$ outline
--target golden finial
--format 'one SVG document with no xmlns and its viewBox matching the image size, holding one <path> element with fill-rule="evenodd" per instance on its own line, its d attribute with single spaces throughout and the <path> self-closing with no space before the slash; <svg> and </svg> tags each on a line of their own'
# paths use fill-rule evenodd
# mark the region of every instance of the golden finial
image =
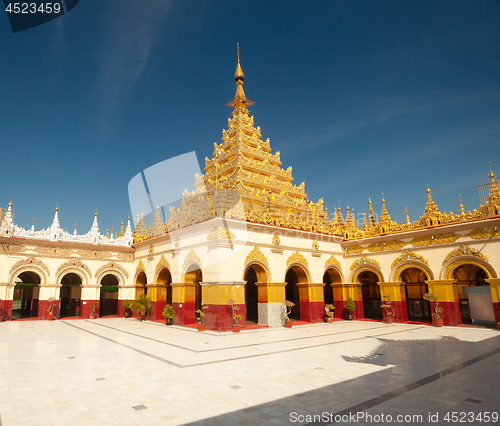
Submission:
<svg viewBox="0 0 500 426">
<path fill-rule="evenodd" d="M 410 220 L 408 211 L 408 207 L 406 205 L 406 223 L 409 224 L 410 224 Z"/>
<path fill-rule="evenodd" d="M 75 231 L 77 228 L 77 222 L 75 222 Z"/>
<path fill-rule="evenodd" d="M 492 183 L 496 182 L 495 181 L 495 179 L 496 177 L 492 171 L 491 162 L 489 162 L 490 169 L 490 173 L 489 177 L 490 177 Z"/>
<path fill-rule="evenodd" d="M 128 220 L 130 221 L 131 220 L 130 213 L 128 215 Z"/>
<path fill-rule="evenodd" d="M 244 74 L 241 67 L 240 62 L 239 47 L 239 43 L 237 43 L 237 56 L 238 60 L 237 67 L 235 73 L 235 81 L 238 82 L 238 80 L 244 81 Z"/>
<path fill-rule="evenodd" d="M 35 218 L 34 216 L 32 223 L 32 225 L 35 225 Z"/>
<path fill-rule="evenodd" d="M 55 210 L 57 213 L 59 209 L 58 208 L 58 202 L 55 209 Z"/>
<path fill-rule="evenodd" d="M 12 197 L 11 197 L 9 202 L 8 205 L 10 208 L 12 205 Z"/>
<path fill-rule="evenodd" d="M 97 212 L 97 208 L 96 210 L 95 215 L 96 218 L 98 216 Z"/>
<path fill-rule="evenodd" d="M 460 208 L 460 212 L 461 216 L 465 215 L 465 213 L 463 204 L 460 193 L 459 195 L 459 200 Z"/>
<path fill-rule="evenodd" d="M 124 236 L 124 231 L 123 226 L 124 228 L 124 223 L 122 220 L 121 224 L 121 228 L 119 236 L 122 237 Z"/>
<path fill-rule="evenodd" d="M 109 238 L 109 229 L 108 227 L 106 234 L 106 238 Z"/>
</svg>

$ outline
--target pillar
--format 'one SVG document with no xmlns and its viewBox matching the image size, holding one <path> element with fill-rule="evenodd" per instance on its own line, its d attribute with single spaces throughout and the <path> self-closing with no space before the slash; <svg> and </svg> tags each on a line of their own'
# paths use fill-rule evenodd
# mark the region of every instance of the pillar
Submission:
<svg viewBox="0 0 500 426">
<path fill-rule="evenodd" d="M 258 288 L 258 323 L 261 325 L 265 325 L 269 327 L 284 327 L 284 313 L 285 291 L 285 282 L 278 283 L 258 282 L 256 284 Z"/>
<path fill-rule="evenodd" d="M 123 318 L 125 311 L 124 312 L 123 302 L 128 299 L 131 303 L 135 298 L 135 285 L 120 285 L 119 283 L 118 288 L 118 316 Z"/>
<path fill-rule="evenodd" d="M 53 303 L 53 318 L 55 319 L 59 318 L 59 308 L 60 284 L 40 284 L 39 302 L 38 317 L 39 320 L 46 320 L 50 303 L 48 300 L 51 296 L 55 299 Z"/>
<path fill-rule="evenodd" d="M 345 304 L 343 292 L 343 284 L 335 283 L 337 284 L 330 284 L 332 288 L 333 294 L 333 304 L 335 308 L 335 312 L 334 314 L 335 318 L 344 318 L 345 320 L 345 314 L 344 310 Z"/>
<path fill-rule="evenodd" d="M 443 325 L 457 326 L 462 324 L 460 305 L 456 286 L 452 280 L 428 280 L 424 282 L 428 285 L 429 293 L 432 293 L 438 297 L 439 307 L 443 309 L 440 316 L 443 320 Z M 430 302 L 433 315 L 434 313 L 434 304 Z"/>
<path fill-rule="evenodd" d="M 301 320 L 315 323 L 316 322 L 324 322 L 324 300 L 323 289 L 324 283 L 298 283 L 297 285 L 299 289 L 300 313 Z"/>
<path fill-rule="evenodd" d="M 242 319 L 238 323 L 241 327 L 245 327 L 245 281 L 239 281 L 235 282 L 204 282 L 200 283 L 202 287 L 202 297 L 203 303 L 207 305 L 207 309 L 205 310 L 203 320 L 206 325 L 206 329 L 220 331 L 230 331 L 235 323 L 233 319 L 233 308 L 236 314 L 241 315 Z M 231 299 L 234 303 L 231 305 Z"/>
<path fill-rule="evenodd" d="M 172 289 L 172 305 L 176 313 L 174 320 L 175 325 L 187 325 L 196 323 L 196 283 L 171 283 Z"/>
<path fill-rule="evenodd" d="M 495 320 L 497 324 L 500 323 L 500 279 L 498 278 L 491 278 L 489 279 L 485 279 L 485 281 L 489 283 L 490 286 L 493 305 L 494 312 L 495 316 Z"/>
<path fill-rule="evenodd" d="M 163 318 L 162 312 L 166 305 L 167 288 L 168 284 L 158 283 L 157 284 L 147 285 L 148 289 L 148 296 L 150 297 L 152 306 L 153 307 L 152 318 L 154 320 L 162 320 Z"/>
<path fill-rule="evenodd" d="M 352 313 L 354 319 L 363 319 L 364 315 L 361 284 L 359 283 L 346 283 L 342 284 L 332 284 L 333 291 L 334 295 L 335 317 L 345 319 L 347 312 L 345 308 L 348 299 L 352 298 L 355 304 L 356 308 Z"/>
<path fill-rule="evenodd" d="M 395 314 L 393 321 L 396 322 L 408 322 L 408 314 L 406 300 L 405 290 L 403 282 L 380 282 L 376 284 L 378 284 L 380 288 L 381 300 L 383 301 L 387 299 L 383 295 L 390 295 L 391 304 L 394 308 Z M 384 314 L 385 318 L 385 311 Z"/>
</svg>

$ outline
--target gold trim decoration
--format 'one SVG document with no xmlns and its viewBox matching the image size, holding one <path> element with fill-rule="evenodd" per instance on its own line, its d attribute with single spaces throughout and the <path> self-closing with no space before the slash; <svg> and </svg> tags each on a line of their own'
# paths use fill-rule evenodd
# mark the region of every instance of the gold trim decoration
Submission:
<svg viewBox="0 0 500 426">
<path fill-rule="evenodd" d="M 269 269 L 268 259 L 265 256 L 260 250 L 258 246 L 255 246 L 252 250 L 247 256 L 245 260 L 245 264 L 247 264 L 254 260 L 258 260 L 265 264 Z"/>
<path fill-rule="evenodd" d="M 461 235 L 453 233 L 445 233 L 441 234 L 427 236 L 419 237 L 414 238 L 410 243 L 415 247 L 425 246 L 432 245 L 436 245 L 452 243 L 461 237 Z"/>
<path fill-rule="evenodd" d="M 500 231 L 498 230 L 494 230 L 498 228 L 486 228 L 482 229 L 476 229 L 464 235 L 474 239 L 488 239 L 500 237 Z"/>
<path fill-rule="evenodd" d="M 143 270 L 146 274 L 146 269 L 144 264 L 142 260 L 143 259 L 140 259 L 138 264 L 136 268 L 136 269 L 135 273 L 136 275 L 139 270 Z"/>
<path fill-rule="evenodd" d="M 154 246 L 152 245 L 151 244 L 148 250 L 148 254 L 152 255 L 153 253 L 154 255 Z"/>
<path fill-rule="evenodd" d="M 58 257 L 67 257 L 71 256 L 74 252 L 74 250 L 65 248 L 53 247 L 46 247 L 42 246 L 34 249 L 34 251 L 41 255 L 51 256 Z"/>
<path fill-rule="evenodd" d="M 333 254 L 332 254 L 329 259 L 326 260 L 325 264 L 325 268 L 326 270 L 328 266 L 334 266 L 341 270 L 341 266 L 339 261 L 335 258 Z"/>
<path fill-rule="evenodd" d="M 303 263 L 309 269 L 308 262 L 303 255 L 298 252 L 300 251 L 296 251 L 287 259 L 286 264 L 288 267 L 291 263 L 296 262 Z"/>
<path fill-rule="evenodd" d="M 400 263 L 411 260 L 421 262 L 428 266 L 430 266 L 428 262 L 423 256 L 419 255 L 414 252 L 407 250 L 407 251 L 398 256 L 393 262 L 391 266 L 391 269 L 395 269 L 393 268 Z"/>
<path fill-rule="evenodd" d="M 161 266 L 166 266 L 171 272 L 171 268 L 169 263 L 165 257 L 163 253 L 157 265 L 155 270 L 155 274 L 157 274 Z"/>
<path fill-rule="evenodd" d="M 354 246 L 349 246 L 344 248 L 344 250 L 347 255 L 358 254 L 362 253 L 364 251 L 364 247 L 357 245 L 352 245 Z"/>
<path fill-rule="evenodd" d="M 460 266 L 468 264 L 472 264 L 477 266 L 484 270 L 488 276 L 488 278 L 495 278 L 495 273 L 492 267 L 488 264 L 484 264 L 478 260 L 469 258 L 459 259 L 450 263 L 447 267 L 444 274 L 444 280 L 453 279 L 452 272 Z"/>
<path fill-rule="evenodd" d="M 57 279 L 64 269 L 75 267 L 77 268 L 81 268 L 87 272 L 88 276 L 92 278 L 92 273 L 89 267 L 79 259 L 76 259 L 72 258 L 74 259 L 69 259 L 58 267 L 58 268 L 55 275 L 57 282 Z"/>
<path fill-rule="evenodd" d="M 366 248 L 370 252 L 378 252 L 392 250 L 398 250 L 404 247 L 407 243 L 404 242 L 399 240 L 392 240 L 394 241 L 384 242 L 380 242 L 371 244 Z"/>
<path fill-rule="evenodd" d="M 132 253 L 124 253 L 120 252 L 116 254 L 116 257 L 120 260 L 129 261 L 133 261 L 134 259 L 134 254 Z"/>
<path fill-rule="evenodd" d="M 31 257 L 24 259 L 20 260 L 14 264 L 11 268 L 9 272 L 9 275 L 11 275 L 19 268 L 32 265 L 33 266 L 39 267 L 44 270 L 47 274 L 47 276 L 50 276 L 49 268 L 40 260 L 35 257 Z"/>
<path fill-rule="evenodd" d="M 122 266 L 115 262 L 110 262 L 106 264 L 97 269 L 96 273 L 94 274 L 94 278 L 97 278 L 103 272 L 107 270 L 117 271 L 121 272 L 128 280 L 129 275 L 127 271 Z"/>
<path fill-rule="evenodd" d="M 447 262 L 454 257 L 465 256 L 473 256 L 477 257 L 486 261 L 488 261 L 487 257 L 475 249 L 469 247 L 464 244 L 462 244 L 462 245 L 448 254 L 443 261 L 443 265 Z"/>
<path fill-rule="evenodd" d="M 1 243 L 2 247 L 5 253 L 12 254 L 22 253 L 23 252 L 28 250 L 25 246 L 17 244 L 11 244 Z"/>
<path fill-rule="evenodd" d="M 316 250 L 320 249 L 319 248 L 319 243 L 317 241 L 313 241 L 312 244 L 312 248 Z"/>
<path fill-rule="evenodd" d="M 180 239 L 178 238 L 176 238 L 173 243 L 174 248 L 179 248 L 180 244 Z"/>
<path fill-rule="evenodd" d="M 371 265 L 376 267 L 380 270 L 380 266 L 379 262 L 374 259 L 366 258 L 368 257 L 363 256 L 363 257 L 353 262 L 350 268 L 351 271 L 358 267 L 366 265 Z"/>
<path fill-rule="evenodd" d="M 183 265 L 183 269 L 185 269 L 186 265 L 192 260 L 196 261 L 201 270 L 202 266 L 202 264 L 201 260 L 197 254 L 195 252 L 193 248 L 191 248 L 189 252 L 184 261 Z"/>
<path fill-rule="evenodd" d="M 279 235 L 276 232 L 273 236 L 272 241 L 273 245 L 279 246 L 281 242 L 280 239 Z"/>
<path fill-rule="evenodd" d="M 108 259 L 112 257 L 113 253 L 109 251 L 91 250 L 78 250 L 74 253 L 84 258 L 97 259 Z"/>
<path fill-rule="evenodd" d="M 215 228 L 206 236 L 207 240 L 224 239 L 230 240 L 236 238 L 236 235 L 231 231 L 227 228 L 223 227 L 217 227 L 219 228 Z"/>
</svg>

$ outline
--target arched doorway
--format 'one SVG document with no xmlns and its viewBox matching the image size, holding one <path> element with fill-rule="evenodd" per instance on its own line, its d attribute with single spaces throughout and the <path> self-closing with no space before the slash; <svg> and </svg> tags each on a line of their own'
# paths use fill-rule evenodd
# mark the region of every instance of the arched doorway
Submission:
<svg viewBox="0 0 500 426">
<path fill-rule="evenodd" d="M 485 280 L 487 277 L 487 272 L 477 265 L 471 264 L 465 264 L 460 266 L 459 266 L 453 271 L 452 276 L 456 283 L 460 305 L 461 315 L 463 323 L 470 324 L 474 321 L 471 314 L 471 308 L 469 298 L 469 294 L 472 300 L 476 292 L 468 288 L 473 287 L 490 286 Z"/>
<path fill-rule="evenodd" d="M 364 317 L 370 319 L 382 320 L 383 318 L 381 304 L 380 286 L 377 283 L 381 280 L 373 271 L 363 271 L 358 276 L 358 281 L 361 285 L 363 303 Z"/>
<path fill-rule="evenodd" d="M 292 301 L 295 305 L 289 317 L 292 320 L 300 320 L 301 318 L 300 299 L 299 288 L 297 284 L 307 283 L 308 281 L 307 273 L 305 271 L 301 266 L 295 265 L 287 270 L 285 278 L 286 285 L 285 288 L 285 294 L 286 300 Z"/>
<path fill-rule="evenodd" d="M 258 282 L 267 282 L 268 280 L 267 274 L 264 268 L 255 262 L 247 267 L 244 276 L 244 281 L 246 281 L 245 288 L 245 316 L 246 322 L 249 322 L 257 324 L 259 323 L 258 312 L 258 288 L 256 284 Z"/>
<path fill-rule="evenodd" d="M 135 286 L 135 295 L 136 297 L 140 295 L 147 295 L 147 279 L 146 275 L 144 271 L 140 271 L 137 275 L 136 277 Z"/>
<path fill-rule="evenodd" d="M 171 285 L 172 281 L 172 277 L 170 272 L 168 268 L 164 268 L 159 271 L 157 278 L 157 283 L 167 286 L 165 287 L 161 287 L 158 296 L 158 300 L 164 300 L 167 304 L 172 305 L 172 289 Z"/>
<path fill-rule="evenodd" d="M 323 282 L 325 285 L 323 288 L 324 304 L 334 304 L 334 293 L 331 284 L 338 284 L 342 283 L 342 279 L 340 273 L 334 268 L 328 268 L 325 272 L 323 278 Z"/>
<path fill-rule="evenodd" d="M 81 290 L 82 280 L 80 276 L 74 273 L 66 273 L 61 280 L 59 307 L 59 318 L 81 316 Z"/>
<path fill-rule="evenodd" d="M 39 285 L 41 282 L 40 276 L 36 273 L 32 271 L 25 271 L 18 275 L 15 280 L 14 294 L 13 298 L 11 319 L 35 318 L 38 317 L 39 301 Z"/>
<path fill-rule="evenodd" d="M 112 274 L 106 274 L 101 280 L 99 312 L 99 317 L 109 316 L 118 314 L 118 286 L 119 282 L 116 276 Z"/>
<path fill-rule="evenodd" d="M 200 283 L 203 279 L 202 272 L 197 264 L 191 264 L 186 271 L 185 276 L 184 283 L 194 283 L 195 285 L 194 297 L 195 307 L 195 311 L 201 309 L 202 297 L 202 291 Z"/>
<path fill-rule="evenodd" d="M 408 317 L 408 321 L 428 322 L 428 323 L 432 322 L 430 303 L 423 298 L 424 294 L 428 292 L 428 287 L 424 280 L 430 279 L 422 269 L 412 267 L 406 269 L 401 272 L 400 279 L 404 282 L 406 297 Z"/>
</svg>

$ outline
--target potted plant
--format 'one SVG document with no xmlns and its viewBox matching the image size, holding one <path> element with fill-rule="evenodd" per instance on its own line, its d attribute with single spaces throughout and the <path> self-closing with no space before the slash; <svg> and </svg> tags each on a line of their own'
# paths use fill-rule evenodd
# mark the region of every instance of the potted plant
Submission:
<svg viewBox="0 0 500 426">
<path fill-rule="evenodd" d="M 395 315 L 395 310 L 391 303 L 390 296 L 391 295 L 387 294 L 382 297 L 386 300 L 384 300 L 382 305 L 381 306 L 384 310 L 385 314 L 384 321 L 387 324 L 391 324 L 393 323 L 393 319 Z"/>
<path fill-rule="evenodd" d="M 232 329 L 234 333 L 239 333 L 241 328 L 240 324 L 239 326 L 239 321 L 241 321 L 242 317 L 238 312 L 239 308 L 234 305 L 234 300 L 228 300 L 228 303 L 231 307 L 231 311 L 232 319 L 234 322 L 233 326 L 232 324 Z"/>
<path fill-rule="evenodd" d="M 200 309 L 196 310 L 196 320 L 198 324 L 198 331 L 205 331 L 206 329 L 206 324 L 202 323 L 203 317 L 205 314 L 205 312 L 204 312 L 208 307 L 208 305 L 204 303 L 202 303 Z"/>
<path fill-rule="evenodd" d="M 347 310 L 346 316 L 346 320 L 351 320 L 353 319 L 353 315 L 352 313 L 356 308 L 356 306 L 354 301 L 352 298 L 348 298 L 348 299 L 345 306 L 346 312 Z"/>
<path fill-rule="evenodd" d="M 50 297 L 46 300 L 49 302 L 49 307 L 47 310 L 47 321 L 52 321 L 53 319 L 53 311 L 55 298 L 54 297 Z"/>
<path fill-rule="evenodd" d="M 171 305 L 167 304 L 164 308 L 162 312 L 162 314 L 165 319 L 166 325 L 171 325 L 173 324 L 173 320 L 175 316 L 175 311 L 173 307 Z"/>
<path fill-rule="evenodd" d="M 292 328 L 292 326 L 293 322 L 291 321 L 290 320 L 289 316 L 295 306 L 296 305 L 292 302 L 287 300 L 285 300 L 284 305 L 285 328 Z"/>
<path fill-rule="evenodd" d="M 129 318 L 132 317 L 132 312 L 131 307 L 132 303 L 129 299 L 125 299 L 123 302 L 124 312 L 124 316 L 125 318 Z"/>
<path fill-rule="evenodd" d="M 90 319 L 96 319 L 98 315 L 98 311 L 97 310 L 99 306 L 99 302 L 98 301 L 94 301 L 96 302 L 91 303 L 90 308 Z"/>
<path fill-rule="evenodd" d="M 432 293 L 427 293 L 425 294 L 424 294 L 423 298 L 433 304 L 434 310 L 432 314 L 433 320 L 433 325 L 437 327 L 442 327 L 443 325 L 443 320 L 440 316 L 440 314 L 443 310 L 444 309 L 439 307 L 438 297 Z"/>
<path fill-rule="evenodd" d="M 152 310 L 151 300 L 145 295 L 138 295 L 134 300 L 131 306 L 133 313 L 140 316 L 140 320 L 142 321 L 146 319 L 146 316 L 150 314 Z"/>
<path fill-rule="evenodd" d="M 325 307 L 325 319 L 327 323 L 333 323 L 334 315 L 334 309 L 335 309 L 333 304 L 326 304 Z"/>
</svg>

